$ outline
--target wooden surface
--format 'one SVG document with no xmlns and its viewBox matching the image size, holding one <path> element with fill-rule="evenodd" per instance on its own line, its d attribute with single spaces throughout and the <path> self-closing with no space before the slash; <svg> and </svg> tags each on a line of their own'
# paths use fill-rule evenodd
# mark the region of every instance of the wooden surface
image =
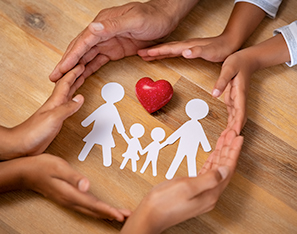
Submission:
<svg viewBox="0 0 297 234">
<path fill-rule="evenodd" d="M 200 59 L 190 60 L 176 58 L 152 62 L 144 62 L 137 55 L 117 61 L 108 63 L 87 80 L 79 92 L 85 96 L 85 104 L 77 113 L 66 121 L 61 132 L 46 151 L 66 159 L 76 169 L 87 176 L 91 182 L 91 192 L 103 200 L 116 207 L 134 209 L 149 190 L 155 185 L 165 180 L 165 174 L 175 154 L 177 143 L 160 151 L 157 177 L 152 176 L 150 166 L 144 174 L 138 173 L 146 157 L 138 160 L 138 172 L 132 173 L 130 162 L 124 170 L 119 170 L 127 144 L 116 131 L 113 132 L 116 146 L 113 150 L 113 164 L 110 168 L 103 167 L 101 147 L 97 145 L 93 148 L 85 162 L 79 162 L 77 157 L 84 144 L 82 139 L 91 130 L 91 126 L 85 128 L 80 125 L 81 121 L 90 114 L 104 102 L 100 94 L 101 87 L 108 82 L 119 82 L 125 88 L 126 96 L 116 105 L 121 115 L 128 136 L 130 126 L 137 121 L 145 126 L 146 132 L 140 140 L 143 147 L 151 143 L 150 132 L 156 126 L 164 128 L 167 137 L 188 119 L 184 110 L 186 103 L 193 98 L 201 98 L 210 105 L 210 114 L 201 122 L 213 148 L 219 135 L 227 124 L 227 113 L 222 99 L 213 99 L 209 94 L 219 74 L 221 64 L 207 62 Z M 297 92 L 297 67 L 290 68 L 285 65 L 280 65 L 254 73 L 251 85 L 248 106 L 249 117 L 243 132 L 245 140 L 236 173 L 213 211 L 187 221 L 164 232 L 166 233 L 269 233 L 286 234 L 297 233 L 297 147 Z M 36 111 L 52 92 L 53 84 L 49 81 L 48 76 L 72 39 L 85 28 L 101 9 L 128 2 L 128 0 L 106 1 L 63 0 L 21 1 L 0 0 L 0 59 L 1 63 L 0 76 L 0 124 L 9 127 L 17 125 Z M 0 195 L 0 233 L 102 233 L 107 234 L 118 233 L 122 224 L 103 220 L 96 220 L 65 209 L 31 191 L 18 191 Z M 168 40 L 179 40 L 195 37 L 215 36 L 221 32 L 225 25 L 233 6 L 233 0 L 202 0 L 181 24 Z M 157 113 L 150 115 L 140 105 L 134 93 L 136 81 L 145 75 L 156 79 L 166 79 L 173 85 L 175 94 L 169 104 Z M 244 47 L 260 42 L 270 37 L 274 29 L 296 20 L 297 1 L 287 0 L 282 4 L 276 19 L 266 18 L 245 44 Z M 209 154 L 203 152 L 200 146 L 197 158 L 197 165 L 199 170 Z M 187 176 L 187 169 L 185 160 L 175 176 Z"/>
</svg>

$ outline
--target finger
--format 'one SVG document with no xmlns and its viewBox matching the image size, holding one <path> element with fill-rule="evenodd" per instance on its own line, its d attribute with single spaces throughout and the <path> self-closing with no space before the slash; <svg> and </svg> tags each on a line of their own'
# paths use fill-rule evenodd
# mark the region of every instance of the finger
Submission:
<svg viewBox="0 0 297 234">
<path fill-rule="evenodd" d="M 69 164 L 68 162 L 63 159 L 62 158 L 51 155 L 45 155 L 55 161 L 54 173 L 51 176 L 54 178 L 65 181 L 66 182 L 79 189 L 80 191 L 85 192 L 89 189 L 89 180 L 84 176 L 78 172 L 73 169 Z"/>
<path fill-rule="evenodd" d="M 96 35 L 93 34 L 89 29 L 90 28 L 86 28 L 73 44 L 67 53 L 66 52 L 62 59 L 50 75 L 50 80 L 54 82 L 55 82 L 60 79 L 63 75 L 74 67 L 76 66 L 76 65 L 79 61 L 94 45 L 100 41 L 100 38 Z"/>
<path fill-rule="evenodd" d="M 78 188 L 69 183 L 69 180 L 64 180 L 60 178 L 56 178 L 52 183 L 53 188 L 52 189 L 52 194 L 48 197 L 61 205 L 92 217 L 96 218 L 111 219 L 109 220 L 115 219 L 121 222 L 125 219 L 124 215 L 116 209 L 105 203 L 89 193 L 80 191 Z M 58 197 L 57 194 L 61 194 Z"/>
<path fill-rule="evenodd" d="M 221 170 L 215 169 L 217 170 L 211 170 L 203 174 L 196 177 L 190 177 L 188 183 L 190 189 L 189 198 L 190 199 L 192 199 L 204 192 L 208 190 L 212 189 L 219 185 L 219 183 L 225 179 L 228 175 L 229 171 L 228 167 L 223 167 L 219 169 Z"/>
<path fill-rule="evenodd" d="M 52 177 L 56 179 L 53 182 L 54 189 L 57 192 L 52 192 L 52 196 L 55 200 L 55 194 L 61 194 L 61 199 L 59 203 L 65 206 L 88 215 L 98 218 L 104 218 L 113 219 L 115 218 L 119 221 L 123 221 L 125 215 L 114 208 L 103 202 L 99 200 L 94 196 L 86 192 L 88 191 L 90 185 L 88 179 L 72 168 L 67 162 L 60 158 L 56 157 L 56 160 L 60 160 L 60 162 L 56 164 L 55 171 Z"/>
<path fill-rule="evenodd" d="M 227 86 L 230 81 L 236 76 L 238 71 L 229 66 L 224 63 L 222 67 L 222 69 L 218 79 L 217 82 L 216 82 L 212 92 L 213 97 L 219 97 L 223 92 Z"/>
<path fill-rule="evenodd" d="M 188 58 L 186 59 L 198 58 L 202 58 L 209 61 L 216 62 L 216 57 L 214 56 L 218 53 L 217 52 L 212 46 L 205 45 L 207 46 L 194 46 L 191 48 L 187 49 L 182 52 L 183 57 Z"/>
<path fill-rule="evenodd" d="M 86 65 L 88 63 L 94 59 L 100 52 L 100 48 L 97 46 L 92 47 L 86 54 L 83 55 L 83 56 L 79 61 L 78 63 Z"/>
<path fill-rule="evenodd" d="M 189 47 L 186 43 L 182 42 L 169 42 L 171 43 L 166 43 L 152 48 L 147 51 L 148 56 L 154 57 L 163 56 L 167 56 L 171 55 L 176 56 L 181 56 L 182 52 Z"/>
<path fill-rule="evenodd" d="M 232 172 L 233 171 L 234 171 L 236 167 L 237 162 L 240 152 L 243 142 L 243 137 L 241 136 L 237 136 L 236 132 L 232 130 L 230 130 L 227 134 L 225 140 L 223 148 L 222 148 L 220 165 L 223 166 L 228 166 Z"/>
<path fill-rule="evenodd" d="M 152 56 L 143 57 L 141 58 L 145 61 L 147 61 L 150 62 L 148 61 L 161 60 L 166 58 L 177 57 L 175 56 L 171 56 L 167 55 L 169 56 L 164 56 L 150 57 Z"/>
<path fill-rule="evenodd" d="M 180 214 L 182 215 L 190 217 L 188 218 L 194 217 L 198 215 L 203 214 L 210 211 L 215 208 L 215 206 L 220 196 L 220 195 L 226 187 L 228 183 L 225 183 L 226 179 L 229 174 L 229 168 L 227 167 L 220 167 L 218 171 L 220 174 L 220 170 L 222 172 L 221 176 L 224 176 L 224 179 L 223 179 L 214 186 L 211 188 L 202 192 L 196 196 L 191 199 L 190 201 L 185 204 L 183 208 L 184 214 Z M 197 207 L 197 204 L 199 204 L 199 207 Z M 203 201 L 203 203 L 200 202 Z"/>
<path fill-rule="evenodd" d="M 217 151 L 213 151 L 209 156 L 206 161 L 203 165 L 202 167 L 198 173 L 198 175 L 203 174 L 210 170 L 212 168 L 212 164 L 214 155 L 216 152 Z"/>
<path fill-rule="evenodd" d="M 85 68 L 83 65 L 77 65 L 77 66 L 63 76 L 63 78 L 59 80 L 56 84 L 55 88 L 54 88 L 52 96 L 60 95 L 63 94 L 66 96 L 69 94 L 65 94 L 65 90 L 67 93 L 71 89 L 72 85 L 76 82 L 77 78 L 84 72 Z"/>
<path fill-rule="evenodd" d="M 91 75 L 108 62 L 111 60 L 107 57 L 107 56 L 100 54 L 96 56 L 91 62 L 87 64 L 85 70 L 81 76 L 84 80 L 85 79 Z"/>
<path fill-rule="evenodd" d="M 82 75 L 78 78 L 76 80 L 72 86 L 71 87 L 68 94 L 68 100 L 72 99 L 73 96 L 76 91 L 81 87 L 85 80 L 82 76 L 83 74 L 82 72 Z"/>
<path fill-rule="evenodd" d="M 203 174 L 207 171 L 213 168 L 213 164 L 216 163 L 216 165 L 218 160 L 219 160 L 221 148 L 223 147 L 224 140 L 224 136 L 221 135 L 218 139 L 218 140 L 216 144 L 215 150 L 211 153 L 210 157 L 211 157 L 209 161 L 207 160 L 205 164 L 203 166 L 199 173 L 202 174 Z"/>
<path fill-rule="evenodd" d="M 99 200 L 92 195 L 87 193 L 83 194 L 83 193 L 78 194 L 76 198 L 76 196 L 75 192 L 73 198 L 72 197 L 73 203 L 68 207 L 79 212 L 95 218 L 99 218 L 112 220 L 114 219 L 122 223 L 127 216 L 115 208 Z"/>
<path fill-rule="evenodd" d="M 57 120 L 57 122 L 62 122 L 70 116 L 77 112 L 80 108 L 82 105 L 84 101 L 84 97 L 82 95 L 78 94 L 71 100 L 66 103 L 59 106 L 51 110 L 52 114 Z"/>
<path fill-rule="evenodd" d="M 215 151 L 212 162 L 212 169 L 217 169 L 219 164 L 221 155 L 221 151 L 224 145 L 225 139 L 225 135 L 222 135 L 218 138 L 216 146 Z"/>
<path fill-rule="evenodd" d="M 118 210 L 122 215 L 123 213 L 123 216 L 127 218 L 127 217 L 131 216 L 132 212 L 131 210 L 125 209 L 118 209 Z"/>
<path fill-rule="evenodd" d="M 233 85 L 233 84 L 235 80 L 234 80 L 229 83 L 229 87 L 227 87 L 228 92 L 227 90 L 225 93 L 225 102 L 227 106 L 228 114 L 228 126 L 227 128 L 235 130 L 238 135 L 239 135 L 241 131 L 247 120 L 246 115 L 246 91 L 237 85 Z M 239 77 L 238 76 L 234 79 L 238 79 Z"/>
</svg>

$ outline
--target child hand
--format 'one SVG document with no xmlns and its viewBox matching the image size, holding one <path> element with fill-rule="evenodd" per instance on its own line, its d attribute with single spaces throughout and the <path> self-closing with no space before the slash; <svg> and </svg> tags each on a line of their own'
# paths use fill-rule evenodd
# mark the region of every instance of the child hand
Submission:
<svg viewBox="0 0 297 234">
<path fill-rule="evenodd" d="M 196 177 L 177 178 L 162 183 L 153 188 L 149 194 L 145 197 L 137 208 L 126 222 L 121 232 L 123 234 L 127 233 L 131 234 L 136 233 L 152 233 L 157 234 L 172 226 L 191 218 L 209 211 L 213 209 L 221 194 L 228 184 L 234 172 L 243 142 L 243 138 L 236 135 L 235 131 L 230 131 L 226 137 L 227 139 L 224 144 L 220 146 L 220 152 L 221 162 L 220 167 L 214 170 L 210 170 Z M 143 229 L 143 232 L 138 231 Z"/>
<path fill-rule="evenodd" d="M 6 150 L 1 148 L 1 159 L 4 160 L 26 155 L 36 155 L 42 153 L 49 145 L 59 132 L 65 119 L 75 113 L 82 105 L 84 100 L 82 96 L 78 95 L 73 98 L 72 97 L 76 90 L 82 85 L 84 81 L 80 76 L 84 70 L 84 65 L 79 65 L 70 71 L 60 80 L 56 84 L 52 94 L 41 108 L 40 108 L 27 120 L 21 124 L 9 130 L 6 135 L 7 139 Z"/>
<path fill-rule="evenodd" d="M 225 58 L 235 51 L 238 48 L 231 41 L 227 35 L 222 35 L 217 37 L 203 38 L 195 38 L 183 41 L 178 42 L 178 41 L 166 43 L 149 48 L 140 50 L 138 51 L 138 55 L 142 57 L 146 61 L 150 61 L 158 59 L 162 59 L 166 58 L 182 56 L 189 59 L 196 58 L 201 58 L 213 62 L 221 62 L 225 60 Z"/>
<path fill-rule="evenodd" d="M 124 221 L 124 218 L 130 215 L 130 211 L 126 210 L 119 210 L 110 206 L 96 198 L 95 196 L 88 192 L 90 184 L 88 179 L 76 171 L 63 159 L 52 155 L 43 154 L 41 155 L 16 159 L 7 162 L 12 162 L 17 160 L 21 160 L 21 172 L 23 184 L 23 188 L 30 189 L 35 191 L 41 194 L 45 197 L 65 207 L 90 216 L 95 218 L 114 219 L 121 222 Z"/>
<path fill-rule="evenodd" d="M 249 86 L 250 79 L 254 71 L 257 70 L 257 64 L 256 60 L 253 55 L 248 53 L 249 50 L 244 50 L 240 51 L 233 54 L 228 57 L 223 64 L 221 72 L 212 92 L 214 97 L 218 97 L 225 91 L 224 101 L 227 106 L 228 116 L 228 124 L 226 130 L 227 132 L 231 129 L 235 130 L 238 135 L 239 135 L 247 119 L 246 112 L 246 106 L 248 94 Z"/>
</svg>

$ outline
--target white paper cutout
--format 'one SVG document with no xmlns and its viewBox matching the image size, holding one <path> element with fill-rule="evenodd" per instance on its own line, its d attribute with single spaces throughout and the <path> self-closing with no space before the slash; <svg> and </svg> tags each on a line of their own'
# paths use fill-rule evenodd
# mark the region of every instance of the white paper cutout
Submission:
<svg viewBox="0 0 297 234">
<path fill-rule="evenodd" d="M 145 130 L 143 126 L 141 124 L 137 123 L 135 124 L 133 124 L 130 129 L 130 133 L 132 137 L 131 140 L 125 133 L 123 136 L 128 145 L 126 152 L 122 155 L 124 158 L 120 167 L 120 169 L 124 169 L 124 168 L 129 160 L 130 158 L 132 166 L 132 171 L 135 172 L 137 171 L 137 162 L 139 159 L 138 151 L 140 154 L 144 154 L 143 153 L 142 147 L 138 139 L 144 135 Z"/>
<path fill-rule="evenodd" d="M 141 170 L 140 169 L 140 173 L 144 173 L 148 166 L 151 161 L 152 166 L 152 170 L 153 176 L 157 176 L 157 162 L 159 154 L 159 152 L 162 147 L 163 146 L 159 143 L 165 138 L 165 132 L 162 128 L 158 127 L 157 127 L 153 129 L 151 133 L 151 137 L 153 140 L 153 142 L 148 145 L 142 152 L 143 154 L 148 153 L 145 161 Z M 165 146 L 164 144 L 163 148 Z"/>
<path fill-rule="evenodd" d="M 180 139 L 179 145 L 175 156 L 165 176 L 168 179 L 172 179 L 185 156 L 187 156 L 188 174 L 191 178 L 197 176 L 196 161 L 196 156 L 200 142 L 202 147 L 205 152 L 209 152 L 211 149 L 210 145 L 203 129 L 201 125 L 198 120 L 206 117 L 209 111 L 209 108 L 206 102 L 200 99 L 191 99 L 187 104 L 185 109 L 187 114 L 191 119 L 185 123 L 171 135 L 169 136 L 163 144 L 172 144 L 179 139 Z"/>
<path fill-rule="evenodd" d="M 196 161 L 196 157 L 200 142 L 205 153 L 211 151 L 211 147 L 201 125 L 198 120 L 202 119 L 208 115 L 209 108 L 206 102 L 200 99 L 192 99 L 186 105 L 185 110 L 190 119 L 179 128 L 162 143 L 159 142 L 165 138 L 165 131 L 159 127 L 154 128 L 151 133 L 152 142 L 143 149 L 138 139 L 144 135 L 145 131 L 144 127 L 139 123 L 133 124 L 130 129 L 131 139 L 126 135 L 121 118 L 117 109 L 114 104 L 122 100 L 125 94 L 124 88 L 118 83 L 112 82 L 103 86 L 101 93 L 102 98 L 107 102 L 102 105 L 80 123 L 85 127 L 94 122 L 93 130 L 82 140 L 86 142 L 78 157 L 79 161 L 84 161 L 95 144 L 102 145 L 103 165 L 107 167 L 112 164 L 111 148 L 115 147 L 115 143 L 112 134 L 114 126 L 128 144 L 126 152 L 122 154 L 124 158 L 119 169 L 124 169 L 130 158 L 133 172 L 137 172 L 137 161 L 140 159 L 138 153 L 142 155 L 147 154 L 146 159 L 139 173 L 144 173 L 151 162 L 153 176 L 157 176 L 157 162 L 160 150 L 167 145 L 175 142 L 180 139 L 176 154 L 165 176 L 168 179 L 172 179 L 184 158 L 187 156 L 188 174 L 191 177 L 197 176 Z"/>
<path fill-rule="evenodd" d="M 123 98 L 125 93 L 124 88 L 120 84 L 113 82 L 107 84 L 102 88 L 101 93 L 102 98 L 107 102 L 102 105 L 84 120 L 81 122 L 82 126 L 86 127 L 94 122 L 93 128 L 91 132 L 82 140 L 86 142 L 83 148 L 78 157 L 79 161 L 84 161 L 92 148 L 96 144 L 102 145 L 103 165 L 107 167 L 111 165 L 112 161 L 111 148 L 115 147 L 115 143 L 112 134 L 113 127 L 116 126 L 117 132 L 124 137 L 125 133 L 125 129 L 117 109 L 113 103 L 119 102 Z"/>
</svg>

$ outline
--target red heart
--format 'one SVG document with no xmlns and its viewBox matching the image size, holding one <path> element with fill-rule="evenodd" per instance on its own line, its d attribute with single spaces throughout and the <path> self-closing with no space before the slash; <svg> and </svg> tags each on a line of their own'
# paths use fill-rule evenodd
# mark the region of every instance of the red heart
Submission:
<svg viewBox="0 0 297 234">
<path fill-rule="evenodd" d="M 135 90 L 137 98 L 145 109 L 150 113 L 152 113 L 158 110 L 168 103 L 172 97 L 173 93 L 173 89 L 171 85 L 168 81 L 164 80 L 159 80 L 155 82 L 150 78 L 148 77 L 144 77 L 139 80 L 136 84 Z"/>
</svg>

